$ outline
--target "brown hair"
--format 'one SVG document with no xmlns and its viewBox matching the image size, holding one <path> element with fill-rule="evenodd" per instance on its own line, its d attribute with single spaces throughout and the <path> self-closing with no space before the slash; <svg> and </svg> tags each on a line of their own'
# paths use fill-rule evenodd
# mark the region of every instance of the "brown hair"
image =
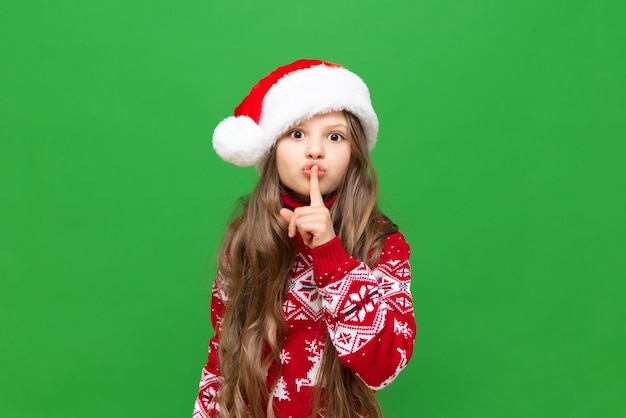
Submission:
<svg viewBox="0 0 626 418">
<path fill-rule="evenodd" d="M 279 215 L 281 186 L 275 162 L 275 149 L 272 149 L 262 165 L 260 179 L 251 195 L 242 201 L 242 212 L 231 224 L 223 242 L 218 265 L 227 299 L 220 329 L 220 371 L 224 381 L 217 395 L 221 417 L 275 417 L 272 402 L 276 381 L 268 391 L 266 374 L 273 363 L 277 363 L 280 376 L 279 352 L 288 330 L 283 313 L 289 275 L 296 252 L 295 241 L 287 237 L 287 222 Z M 353 114 L 343 111 L 348 123 L 351 148 L 351 160 L 346 175 L 337 191 L 337 198 L 330 211 L 336 233 L 348 253 L 372 267 L 379 258 L 386 236 L 398 228 L 376 207 L 377 180 L 370 158 L 361 124 Z M 329 336 L 325 347 L 313 405 L 313 414 L 335 418 L 376 417 L 383 414 L 374 393 L 352 371 L 341 364 Z"/>
</svg>

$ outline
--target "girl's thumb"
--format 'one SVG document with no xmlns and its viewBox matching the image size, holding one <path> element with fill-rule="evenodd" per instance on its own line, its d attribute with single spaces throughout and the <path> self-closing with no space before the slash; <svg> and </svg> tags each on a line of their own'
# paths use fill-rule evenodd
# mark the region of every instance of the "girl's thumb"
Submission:
<svg viewBox="0 0 626 418">
<path fill-rule="evenodd" d="M 280 209 L 280 215 L 289 223 L 293 215 L 293 211 L 290 210 L 285 208 L 281 208 L 283 209 Z"/>
</svg>

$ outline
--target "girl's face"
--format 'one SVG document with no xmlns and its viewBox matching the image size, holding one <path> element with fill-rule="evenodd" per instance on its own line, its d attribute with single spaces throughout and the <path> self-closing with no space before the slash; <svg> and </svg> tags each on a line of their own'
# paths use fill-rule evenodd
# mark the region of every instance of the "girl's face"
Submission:
<svg viewBox="0 0 626 418">
<path fill-rule="evenodd" d="M 333 192 L 338 188 L 346 173 L 350 162 L 351 148 L 348 137 L 349 133 L 346 119 L 342 111 L 335 111 L 330 113 L 318 114 L 285 132 L 277 142 L 276 147 L 276 163 L 279 177 L 283 184 L 294 192 L 303 201 L 309 201 L 311 167 L 318 165 L 320 191 L 323 195 Z"/>
</svg>

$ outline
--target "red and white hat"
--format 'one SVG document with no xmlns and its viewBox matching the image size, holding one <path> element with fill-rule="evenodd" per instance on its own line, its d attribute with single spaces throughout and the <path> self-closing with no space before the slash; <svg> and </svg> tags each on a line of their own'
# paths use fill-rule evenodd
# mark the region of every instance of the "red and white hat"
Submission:
<svg viewBox="0 0 626 418">
<path fill-rule="evenodd" d="M 218 124 L 213 133 L 213 146 L 219 156 L 227 162 L 240 166 L 251 166 L 260 163 L 280 136 L 289 128 L 319 113 L 342 110 L 347 110 L 359 119 L 363 127 L 369 150 L 375 146 L 378 130 L 378 120 L 371 103 L 369 90 L 361 78 L 340 65 L 320 60 L 299 60 L 274 70 L 252 87 L 251 91 L 234 110 L 234 115 L 227 118 Z"/>
</svg>

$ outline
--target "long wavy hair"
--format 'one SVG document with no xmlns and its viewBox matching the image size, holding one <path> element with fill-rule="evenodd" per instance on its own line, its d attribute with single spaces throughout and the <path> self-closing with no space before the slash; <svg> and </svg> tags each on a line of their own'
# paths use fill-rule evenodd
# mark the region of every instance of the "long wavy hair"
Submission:
<svg viewBox="0 0 626 418">
<path fill-rule="evenodd" d="M 280 182 L 276 166 L 274 147 L 260 168 L 260 178 L 251 195 L 242 200 L 241 213 L 232 221 L 221 248 L 218 266 L 223 287 L 227 297 L 223 319 L 220 328 L 219 360 L 221 374 L 224 380 L 217 397 L 221 417 L 250 418 L 275 417 L 273 409 L 273 393 L 277 382 L 267 382 L 268 370 L 273 363 L 278 364 L 278 377 L 281 370 L 279 354 L 287 333 L 287 326 L 283 312 L 283 305 L 287 294 L 289 275 L 296 253 L 295 241 L 287 236 L 287 222 L 280 216 L 281 203 L 280 194 L 285 191 Z M 344 112 L 348 124 L 351 158 L 347 172 L 336 193 L 336 200 L 330 210 L 336 234 L 340 239 L 347 253 L 371 266 L 378 262 L 386 236 L 398 228 L 376 207 L 377 179 L 367 148 L 364 132 L 358 119 L 349 112 Z M 313 417 L 346 418 L 383 416 L 373 390 L 369 389 L 352 371 L 341 364 L 331 340 L 327 338 L 313 403 Z"/>
</svg>

